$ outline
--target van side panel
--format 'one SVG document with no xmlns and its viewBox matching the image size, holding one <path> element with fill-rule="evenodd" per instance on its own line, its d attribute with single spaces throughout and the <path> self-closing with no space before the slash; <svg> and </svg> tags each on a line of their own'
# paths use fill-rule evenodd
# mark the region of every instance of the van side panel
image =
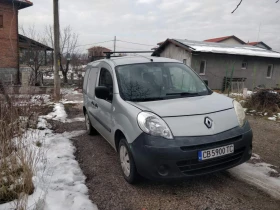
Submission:
<svg viewBox="0 0 280 210">
<path fill-rule="evenodd" d="M 112 120 L 113 122 L 113 132 L 111 133 L 115 134 L 116 130 L 118 130 L 122 131 L 125 136 L 127 141 L 129 144 L 133 142 L 143 131 L 139 128 L 137 120 L 137 116 L 141 111 L 139 108 L 135 107 L 124 101 L 122 99 L 119 94 L 114 94 L 115 99 L 115 103 L 113 105 L 113 110 L 114 110 L 112 114 L 113 118 Z"/>
</svg>

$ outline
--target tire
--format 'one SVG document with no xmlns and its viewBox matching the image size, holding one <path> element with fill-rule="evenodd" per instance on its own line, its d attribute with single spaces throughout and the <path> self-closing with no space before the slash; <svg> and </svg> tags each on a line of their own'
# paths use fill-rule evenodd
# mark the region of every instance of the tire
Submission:
<svg viewBox="0 0 280 210">
<path fill-rule="evenodd" d="M 129 184 L 133 184 L 137 182 L 139 177 L 135 164 L 131 151 L 130 152 L 128 144 L 125 138 L 124 138 L 120 140 L 119 147 L 119 155 L 120 163 L 122 171 L 124 178 Z M 130 167 L 129 168 L 129 171 L 128 169 L 126 166 Z"/>
<path fill-rule="evenodd" d="M 85 114 L 85 123 L 88 136 L 89 135 L 93 135 L 97 134 L 97 132 L 93 127 L 91 123 L 87 112 Z"/>
</svg>

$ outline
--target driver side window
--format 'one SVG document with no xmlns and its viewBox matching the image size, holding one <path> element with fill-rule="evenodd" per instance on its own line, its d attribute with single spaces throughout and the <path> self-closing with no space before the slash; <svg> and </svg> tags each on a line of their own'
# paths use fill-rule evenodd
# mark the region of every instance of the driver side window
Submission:
<svg viewBox="0 0 280 210">
<path fill-rule="evenodd" d="M 102 68 L 100 72 L 100 74 L 98 86 L 104 86 L 108 88 L 109 89 L 110 97 L 109 101 L 112 101 L 113 95 L 113 81 L 111 73 L 106 69 L 104 68 Z"/>
<path fill-rule="evenodd" d="M 196 87 L 192 78 L 189 74 L 189 73 L 179 68 L 175 67 L 171 68 L 170 67 L 171 82 L 172 80 L 173 87 L 177 89 L 178 90 L 189 92 L 191 92 L 196 91 Z"/>
</svg>

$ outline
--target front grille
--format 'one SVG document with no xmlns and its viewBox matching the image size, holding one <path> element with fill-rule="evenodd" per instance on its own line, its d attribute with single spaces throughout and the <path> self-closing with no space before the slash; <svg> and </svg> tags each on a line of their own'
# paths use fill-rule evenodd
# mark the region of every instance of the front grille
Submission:
<svg viewBox="0 0 280 210">
<path fill-rule="evenodd" d="M 202 161 L 198 161 L 198 159 L 189 160 L 185 160 L 177 162 L 177 166 L 179 167 L 180 171 L 186 175 L 198 175 L 212 172 L 230 167 L 238 163 L 241 159 L 245 150 L 244 146 L 243 148 L 236 150 L 233 154 L 224 156 L 225 157 L 220 157 L 208 160 Z"/>
<path fill-rule="evenodd" d="M 209 148 L 217 146 L 223 146 L 231 144 L 236 142 L 240 140 L 242 140 L 242 135 L 240 135 L 238 136 L 224 140 L 210 143 L 200 145 L 188 146 L 184 146 L 180 147 L 181 149 L 181 150 L 185 151 L 196 150 L 200 150 Z"/>
</svg>

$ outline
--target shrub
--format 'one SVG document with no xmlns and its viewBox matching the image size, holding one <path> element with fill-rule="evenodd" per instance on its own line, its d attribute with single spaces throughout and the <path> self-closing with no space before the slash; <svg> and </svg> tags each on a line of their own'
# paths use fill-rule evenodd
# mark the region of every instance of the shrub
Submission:
<svg viewBox="0 0 280 210">
<path fill-rule="evenodd" d="M 0 84 L 0 204 L 13 201 L 15 208 L 21 210 L 26 209 L 27 199 L 28 195 L 32 194 L 34 190 L 34 186 L 32 180 L 35 170 L 36 165 L 41 157 L 35 151 L 29 144 L 29 142 L 25 139 L 30 138 L 36 140 L 36 135 L 35 130 L 29 129 L 32 125 L 37 123 L 37 120 L 32 119 L 34 115 L 33 111 L 34 111 L 33 107 L 26 101 L 25 105 L 20 105 L 5 93 Z"/>
<path fill-rule="evenodd" d="M 252 95 L 247 101 L 245 105 L 248 108 L 253 109 L 259 111 L 265 112 L 274 113 L 279 111 L 280 103 L 280 94 L 279 94 L 276 92 L 269 90 L 259 90 L 259 91 L 253 94 Z"/>
</svg>

